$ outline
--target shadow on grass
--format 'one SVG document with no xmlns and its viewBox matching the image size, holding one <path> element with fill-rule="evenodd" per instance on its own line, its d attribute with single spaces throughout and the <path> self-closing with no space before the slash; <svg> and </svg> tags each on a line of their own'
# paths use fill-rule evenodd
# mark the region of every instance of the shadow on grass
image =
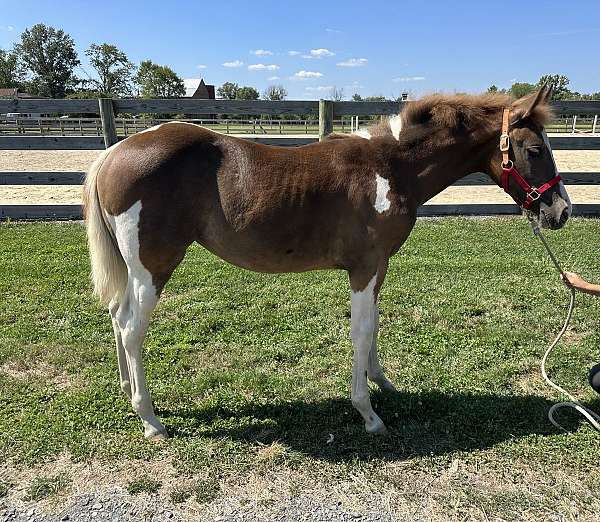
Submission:
<svg viewBox="0 0 600 522">
<path fill-rule="evenodd" d="M 173 437 L 199 436 L 224 437 L 249 443 L 268 444 L 277 440 L 292 449 L 314 457 L 337 462 L 378 458 L 393 461 L 417 456 L 440 455 L 459 450 L 485 449 L 506 441 L 534 435 L 546 435 L 558 433 L 547 419 L 547 411 L 553 403 L 539 396 L 527 396 L 431 392 L 413 393 L 399 392 L 395 394 L 372 393 L 372 404 L 388 427 L 388 435 L 375 438 L 364 433 L 362 420 L 352 407 L 349 400 L 331 399 L 312 402 L 282 402 L 270 404 L 249 404 L 238 406 L 159 411 Z M 576 429 L 580 420 L 566 413 L 561 422 L 569 429 Z M 331 433 L 335 437 L 332 443 L 326 443 Z"/>
</svg>

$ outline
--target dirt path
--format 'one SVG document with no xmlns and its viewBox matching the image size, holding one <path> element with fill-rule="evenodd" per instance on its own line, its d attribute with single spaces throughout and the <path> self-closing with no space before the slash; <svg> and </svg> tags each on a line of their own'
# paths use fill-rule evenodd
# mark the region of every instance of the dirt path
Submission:
<svg viewBox="0 0 600 522">
<path fill-rule="evenodd" d="M 86 151 L 1 151 L 0 156 L 0 171 L 85 171 L 101 151 Z M 5 185 L 0 187 L 0 204 L 78 204 L 81 200 L 81 186 L 27 186 Z M 513 201 L 498 188 L 493 186 L 451 187 L 431 200 L 435 204 L 450 204 L 476 202 L 483 203 L 509 203 Z M 600 172 L 600 151 L 568 151 L 561 150 L 553 152 L 560 171 Z M 569 193 L 574 203 L 600 203 L 600 186 L 577 185 L 569 187 Z"/>
</svg>

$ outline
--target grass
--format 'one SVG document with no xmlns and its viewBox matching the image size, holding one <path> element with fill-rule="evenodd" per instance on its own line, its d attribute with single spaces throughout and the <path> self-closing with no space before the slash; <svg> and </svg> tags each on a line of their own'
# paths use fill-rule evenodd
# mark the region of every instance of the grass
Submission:
<svg viewBox="0 0 600 522">
<path fill-rule="evenodd" d="M 69 485 L 70 481 L 68 478 L 62 475 L 57 475 L 50 477 L 37 477 L 32 480 L 24 495 L 24 500 L 29 501 L 37 501 L 56 495 L 65 489 Z"/>
<path fill-rule="evenodd" d="M 136 479 L 129 482 L 126 487 L 127 490 L 130 495 L 137 495 L 141 493 L 152 494 L 157 493 L 162 486 L 161 482 L 151 478 L 143 477 L 142 478 Z"/>
<path fill-rule="evenodd" d="M 173 437 L 164 445 L 143 441 L 140 424 L 119 389 L 109 316 L 90 296 L 84 229 L 78 224 L 0 224 L 0 461 L 18 467 L 48 465 L 66 452 L 76 462 L 168 461 L 178 475 L 200 485 L 175 495 L 174 502 L 194 495 L 200 503 L 227 494 L 227 487 L 268 479 L 290 491 L 349 488 L 347 498 L 386 491 L 399 504 L 421 509 L 423 496 L 429 499 L 426 515 L 453 516 L 483 510 L 487 516 L 514 512 L 517 519 L 525 513 L 585 513 L 597 500 L 599 437 L 570 413 L 560 417 L 573 432 L 560 434 L 548 421 L 545 413 L 557 397 L 543 385 L 538 370 L 539 358 L 562 322 L 568 297 L 541 248 L 521 218 L 420 220 L 402 252 L 393 258 L 381 296 L 380 353 L 387 372 L 400 391 L 393 395 L 372 392 L 373 405 L 389 428 L 389 436 L 375 440 L 367 435 L 349 400 L 351 352 L 347 277 L 340 271 L 271 276 L 238 270 L 194 245 L 172 278 L 154 315 L 145 345 L 147 378 L 158 413 Z M 600 404 L 586 382 L 587 369 L 598 361 L 600 301 L 580 295 L 571 329 L 549 364 L 550 375 L 599 410 Z M 546 234 L 566 267 L 583 272 L 590 279 L 600 280 L 598 220 L 574 219 L 564 230 Z M 548 476 L 565 488 L 561 495 L 553 495 Z M 420 476 L 429 486 L 413 488 Z"/>
</svg>

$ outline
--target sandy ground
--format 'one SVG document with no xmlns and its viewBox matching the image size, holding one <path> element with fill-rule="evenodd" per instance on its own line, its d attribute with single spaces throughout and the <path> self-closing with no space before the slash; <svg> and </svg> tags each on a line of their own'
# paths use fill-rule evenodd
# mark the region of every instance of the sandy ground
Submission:
<svg viewBox="0 0 600 522">
<path fill-rule="evenodd" d="M 0 171 L 85 171 L 100 152 L 87 150 L 83 151 L 0 151 Z M 81 200 L 81 186 L 35 186 L 1 185 L 0 190 L 0 204 L 79 204 Z M 450 187 L 431 200 L 430 204 L 483 203 L 509 203 L 513 201 L 496 186 L 462 187 Z M 559 171 L 600 172 L 600 151 L 570 151 L 560 150 L 554 152 Z M 600 203 L 600 186 L 577 185 L 568 188 L 573 203 Z"/>
</svg>

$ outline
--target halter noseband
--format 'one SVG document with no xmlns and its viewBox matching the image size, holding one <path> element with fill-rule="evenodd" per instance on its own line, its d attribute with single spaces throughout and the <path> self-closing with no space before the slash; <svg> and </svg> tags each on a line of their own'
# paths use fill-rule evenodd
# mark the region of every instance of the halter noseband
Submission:
<svg viewBox="0 0 600 522">
<path fill-rule="evenodd" d="M 520 174 L 515 167 L 513 161 L 509 159 L 510 139 L 508 134 L 510 109 L 504 108 L 503 112 L 502 129 L 499 147 L 502 154 L 502 184 L 504 191 L 512 197 L 517 204 L 524 209 L 529 209 L 532 203 L 538 200 L 543 193 L 561 181 L 560 175 L 557 175 L 549 181 L 537 187 L 532 187 Z M 512 176 L 516 182 L 524 191 L 526 195 L 525 201 L 521 202 L 518 198 L 509 192 L 509 179 Z"/>
</svg>

